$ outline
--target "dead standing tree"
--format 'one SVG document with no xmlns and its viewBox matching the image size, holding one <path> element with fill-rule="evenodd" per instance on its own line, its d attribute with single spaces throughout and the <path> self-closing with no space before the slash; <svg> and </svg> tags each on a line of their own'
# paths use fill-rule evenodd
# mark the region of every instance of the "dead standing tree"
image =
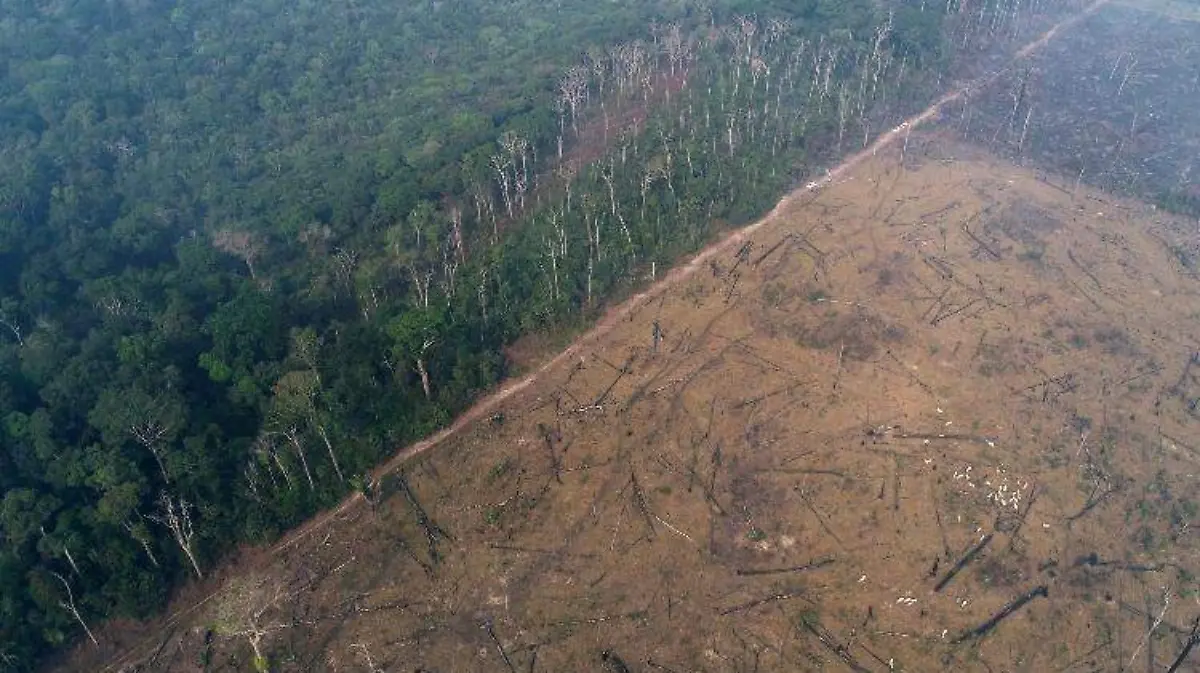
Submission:
<svg viewBox="0 0 1200 673">
<path fill-rule="evenodd" d="M 289 490 L 293 485 L 290 473 L 279 452 L 278 436 L 274 433 L 262 431 L 251 446 L 247 469 L 248 475 L 257 475 L 257 469 L 260 464 L 266 467 L 273 485 L 277 483 L 274 474 L 275 470 L 282 476 Z M 257 497 L 257 478 L 253 478 L 249 484 L 253 495 Z"/>
<path fill-rule="evenodd" d="M 430 379 L 426 363 L 426 355 L 430 348 L 436 344 L 436 339 L 430 336 L 426 336 L 423 341 L 415 361 L 417 371 L 420 378 L 424 395 L 427 400 L 431 399 L 431 386 Z"/>
<path fill-rule="evenodd" d="M 212 624 L 213 631 L 219 636 L 246 639 L 254 654 L 253 666 L 256 671 L 264 672 L 270 670 L 269 660 L 263 650 L 264 640 L 273 633 L 290 627 L 289 623 L 269 618 L 269 613 L 278 609 L 288 596 L 282 586 L 267 578 L 255 575 L 232 581 L 218 598 Z"/>
<path fill-rule="evenodd" d="M 274 424 L 284 428 L 283 433 L 294 446 L 312 486 L 311 477 L 301 439 L 301 425 L 318 434 L 325 444 L 332 465 L 339 481 L 346 481 L 324 422 L 319 404 L 321 393 L 321 380 L 315 368 L 307 370 L 295 370 L 282 375 L 273 388 L 274 396 L 272 402 L 271 419 Z"/>
<path fill-rule="evenodd" d="M 552 300 L 557 302 L 559 297 L 559 264 L 565 261 L 567 246 L 564 212 L 560 209 L 551 209 L 549 214 L 552 233 L 550 237 L 542 237 L 547 247 L 547 257 L 550 263 Z"/>
<path fill-rule="evenodd" d="M 167 528 L 180 548 L 188 558 L 198 579 L 204 578 L 194 552 L 194 529 L 192 517 L 193 505 L 182 498 L 175 499 L 164 490 L 159 497 L 159 512 L 149 517 Z"/>
<path fill-rule="evenodd" d="M 558 86 L 558 94 L 559 98 L 570 112 L 572 129 L 578 137 L 578 128 L 577 124 L 579 108 L 583 105 L 588 92 L 588 72 L 583 66 L 571 66 L 559 81 Z M 561 137 L 563 129 L 562 119 L 560 116 L 560 147 L 559 158 L 561 158 Z"/>
<path fill-rule="evenodd" d="M 60 607 L 67 611 L 81 625 L 89 639 L 96 646 L 98 646 L 98 642 L 77 608 L 70 584 L 61 574 L 52 571 L 51 573 L 63 586 L 66 592 L 66 599 L 59 602 Z"/>
<path fill-rule="evenodd" d="M 489 165 L 495 173 L 507 214 L 510 219 L 514 218 L 517 206 L 524 208 L 524 197 L 529 185 L 528 157 L 529 141 L 514 132 L 508 131 L 501 135 L 498 141 L 500 151 L 489 158 Z"/>
<path fill-rule="evenodd" d="M 162 458 L 160 445 L 170 432 L 171 428 L 158 418 L 154 410 L 146 410 L 146 415 L 130 424 L 129 432 L 132 437 L 149 452 L 153 455 L 165 483 L 171 483 Z"/>
<path fill-rule="evenodd" d="M 450 228 L 441 247 L 442 267 L 442 285 L 443 295 L 449 305 L 453 300 L 456 288 L 457 275 L 460 267 L 466 259 L 466 254 L 462 229 L 462 213 L 459 208 L 455 207 L 450 210 Z"/>
<path fill-rule="evenodd" d="M 0 327 L 4 327 L 12 334 L 19 346 L 23 347 L 25 344 L 22 334 L 22 328 L 15 318 L 0 308 Z"/>
<path fill-rule="evenodd" d="M 644 45 L 638 41 L 619 45 L 611 51 L 611 57 L 613 64 L 613 68 L 617 76 L 619 93 L 623 95 L 628 91 L 633 91 L 643 84 L 643 77 L 647 70 L 647 54 Z"/>
<path fill-rule="evenodd" d="M 500 145 L 507 155 L 513 170 L 513 189 L 516 200 L 522 210 L 526 208 L 525 197 L 530 187 L 530 181 L 529 162 L 531 145 L 525 137 L 512 132 L 505 132 L 500 139 Z"/>
<path fill-rule="evenodd" d="M 674 78 L 678 72 L 686 78 L 686 65 L 690 62 L 692 55 L 692 46 L 683 33 L 680 26 L 677 22 L 669 23 L 663 33 L 662 50 L 668 58 L 670 76 Z"/>
<path fill-rule="evenodd" d="M 122 522 L 122 526 L 136 542 L 140 544 L 154 567 L 160 566 L 150 544 L 154 539 L 145 523 L 141 514 L 135 511 L 136 519 L 127 519 Z"/>
</svg>

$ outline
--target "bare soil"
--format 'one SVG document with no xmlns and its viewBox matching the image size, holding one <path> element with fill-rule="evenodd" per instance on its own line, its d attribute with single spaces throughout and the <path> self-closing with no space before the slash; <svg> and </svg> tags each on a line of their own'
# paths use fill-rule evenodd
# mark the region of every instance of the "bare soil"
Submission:
<svg viewBox="0 0 1200 673">
<path fill-rule="evenodd" d="M 1200 203 L 1200 118 L 1195 112 L 1200 100 L 1200 22 L 1185 18 L 1186 6 L 1164 0 L 1134 0 L 1108 4 L 1046 44 L 1024 67 L 1009 69 L 989 88 L 972 92 L 947 109 L 941 125 L 1020 163 L 1036 164 L 1079 181 L 1117 193 L 1165 203 Z M 1200 5 L 1191 4 L 1192 19 L 1200 15 Z"/>
<path fill-rule="evenodd" d="M 251 670 L 250 631 L 279 671 L 478 671 L 1119 670 L 1133 666 L 1163 671 L 1181 649 L 1197 612 L 1196 463 L 1200 449 L 1193 441 L 1200 387 L 1195 338 L 1200 331 L 1200 282 L 1177 252 L 1199 246 L 1195 224 L 1021 168 L 944 137 L 912 135 L 905 148 L 881 152 L 822 191 L 790 201 L 739 250 L 709 260 L 708 267 L 635 308 L 600 340 L 572 353 L 458 434 L 380 482 L 374 506 L 346 507 L 335 522 L 293 542 L 166 632 L 124 669 L 148 671 Z M 234 594 L 253 597 L 262 613 L 229 616 Z"/>
</svg>

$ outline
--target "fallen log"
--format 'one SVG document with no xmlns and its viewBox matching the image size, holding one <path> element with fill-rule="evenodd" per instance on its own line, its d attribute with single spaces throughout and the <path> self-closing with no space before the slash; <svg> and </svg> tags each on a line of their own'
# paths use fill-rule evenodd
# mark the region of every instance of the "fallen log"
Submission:
<svg viewBox="0 0 1200 673">
<path fill-rule="evenodd" d="M 803 565 L 791 567 L 759 569 L 736 569 L 736 575 L 741 576 L 755 576 L 772 574 L 791 573 L 817 569 L 830 565 L 835 562 L 833 558 L 824 558 Z"/>
<path fill-rule="evenodd" d="M 994 615 L 982 624 L 959 635 L 951 643 L 958 644 L 967 641 L 983 637 L 991 631 L 1002 621 L 1023 607 L 1037 597 L 1048 597 L 1048 587 L 1043 584 L 1021 595 L 1006 605 Z"/>
</svg>

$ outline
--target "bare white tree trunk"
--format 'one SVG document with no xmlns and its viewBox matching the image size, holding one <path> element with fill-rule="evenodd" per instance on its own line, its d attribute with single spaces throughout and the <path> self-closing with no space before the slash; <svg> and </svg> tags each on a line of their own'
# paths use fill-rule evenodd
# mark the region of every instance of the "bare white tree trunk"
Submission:
<svg viewBox="0 0 1200 673">
<path fill-rule="evenodd" d="M 158 446 L 159 441 L 169 431 L 164 425 L 152 420 L 132 424 L 129 429 L 130 434 L 148 451 L 153 455 L 165 483 L 170 483 Z"/>
<path fill-rule="evenodd" d="M 67 599 L 58 603 L 61 607 L 72 615 L 84 630 L 89 639 L 96 646 L 98 646 L 98 642 L 78 610 L 73 596 L 73 592 L 68 581 L 61 575 L 55 572 L 51 572 L 63 585 L 67 594 Z"/>
<path fill-rule="evenodd" d="M 431 386 L 428 371 L 425 362 L 425 354 L 437 341 L 431 338 L 427 338 L 424 342 L 419 355 L 416 359 L 416 368 L 421 380 L 424 394 L 427 400 L 431 399 Z"/>
<path fill-rule="evenodd" d="M 337 459 L 335 452 L 329 439 L 326 431 L 323 425 L 316 425 L 318 432 L 326 446 L 333 466 L 340 481 L 346 481 Z"/>
<path fill-rule="evenodd" d="M 315 484 L 308 464 L 306 454 L 300 441 L 298 429 L 294 427 L 289 427 L 284 433 L 292 444 L 301 462 L 304 473 L 310 486 L 310 490 L 315 488 Z"/>
<path fill-rule="evenodd" d="M 0 325 L 6 328 L 11 332 L 18 343 L 18 345 L 23 347 L 25 345 L 23 340 L 21 327 L 14 321 L 8 318 L 4 315 L 0 313 Z"/>
<path fill-rule="evenodd" d="M 123 526 L 134 540 L 138 542 L 143 548 L 148 557 L 154 566 L 158 568 L 159 564 L 149 544 L 150 540 L 143 527 L 139 525 L 136 525 L 127 520 L 122 523 Z"/>
<path fill-rule="evenodd" d="M 194 528 L 191 516 L 192 505 L 182 498 L 175 500 L 164 490 L 159 497 L 160 512 L 150 518 L 154 520 L 168 528 L 180 548 L 188 558 L 198 579 L 203 578 L 193 547 Z"/>
</svg>

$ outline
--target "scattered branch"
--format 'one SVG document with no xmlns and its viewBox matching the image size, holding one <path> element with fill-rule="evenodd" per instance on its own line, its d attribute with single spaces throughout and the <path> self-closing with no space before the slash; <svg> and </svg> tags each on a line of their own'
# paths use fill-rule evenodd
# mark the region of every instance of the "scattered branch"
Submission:
<svg viewBox="0 0 1200 673">
<path fill-rule="evenodd" d="M 758 569 L 737 569 L 735 573 L 739 576 L 754 576 L 774 574 L 801 572 L 818 569 L 832 564 L 836 561 L 833 558 L 827 557 L 803 565 L 790 567 Z"/>
<path fill-rule="evenodd" d="M 430 519 L 416 497 L 409 484 L 405 474 L 400 473 L 397 478 L 400 489 L 417 519 L 419 525 L 425 530 L 428 544 L 429 553 L 433 564 L 437 565 L 440 561 L 441 557 L 437 547 L 439 540 L 452 540 L 451 536 Z"/>
<path fill-rule="evenodd" d="M 731 614 L 743 612 L 768 603 L 790 600 L 796 598 L 802 598 L 802 593 L 798 591 L 791 591 L 774 594 L 723 609 L 718 612 L 719 615 L 724 616 Z"/>
<path fill-rule="evenodd" d="M 482 627 L 486 632 L 494 644 L 503 661 L 511 673 L 516 673 L 516 670 L 512 662 L 495 633 L 492 620 L 487 617 L 483 622 Z"/>
</svg>

